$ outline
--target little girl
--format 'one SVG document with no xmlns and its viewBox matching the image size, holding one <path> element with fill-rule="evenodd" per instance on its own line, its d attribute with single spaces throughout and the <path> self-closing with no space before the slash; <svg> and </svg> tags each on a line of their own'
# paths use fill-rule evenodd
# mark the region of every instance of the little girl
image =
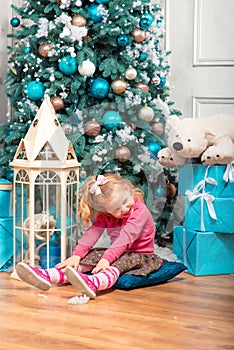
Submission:
<svg viewBox="0 0 234 350">
<path fill-rule="evenodd" d="M 22 262 L 16 266 L 16 270 L 19 277 L 24 281 L 42 290 L 48 290 L 52 284 L 61 284 L 69 282 L 82 293 L 87 295 L 93 299 L 96 297 L 96 291 L 103 290 L 110 288 L 115 284 L 120 274 L 127 273 L 144 276 L 159 269 L 162 264 L 162 259 L 154 254 L 154 246 L 155 226 L 150 212 L 143 202 L 143 194 L 141 190 L 133 186 L 131 182 L 115 174 L 108 174 L 105 176 L 99 174 L 96 178 L 91 175 L 83 185 L 81 190 L 80 213 L 82 221 L 86 224 L 91 223 L 90 227 L 84 233 L 74 250 L 72 256 L 52 268 L 44 270 L 32 267 Z M 110 247 L 106 249 L 92 248 L 106 229 L 111 241 Z M 83 272 L 92 272 L 92 275 L 88 275 Z"/>
</svg>

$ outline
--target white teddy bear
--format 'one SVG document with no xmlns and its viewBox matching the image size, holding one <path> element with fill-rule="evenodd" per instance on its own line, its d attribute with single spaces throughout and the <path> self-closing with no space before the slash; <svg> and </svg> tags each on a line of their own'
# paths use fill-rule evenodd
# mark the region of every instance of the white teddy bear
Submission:
<svg viewBox="0 0 234 350">
<path fill-rule="evenodd" d="M 187 159 L 196 158 L 201 158 L 202 165 L 225 164 L 230 164 L 234 159 L 234 116 L 228 115 L 216 115 L 203 118 L 183 118 L 181 119 L 176 116 L 172 116 L 168 118 L 167 123 L 170 129 L 168 135 L 168 147 L 159 151 L 158 155 L 158 159 L 161 164 L 168 167 L 176 167 L 184 165 Z"/>
</svg>

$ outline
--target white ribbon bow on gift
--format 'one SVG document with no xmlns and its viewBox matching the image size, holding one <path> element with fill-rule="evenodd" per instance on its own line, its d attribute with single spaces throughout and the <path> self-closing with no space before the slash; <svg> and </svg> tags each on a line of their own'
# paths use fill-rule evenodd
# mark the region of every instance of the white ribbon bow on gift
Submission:
<svg viewBox="0 0 234 350">
<path fill-rule="evenodd" d="M 214 185 L 218 185 L 217 181 L 211 177 L 207 177 L 207 176 L 209 168 L 208 166 L 205 174 L 205 178 L 197 183 L 194 188 L 193 191 L 187 190 L 185 194 L 190 202 L 195 200 L 199 198 L 201 198 L 201 231 L 205 231 L 204 220 L 204 199 L 206 202 L 209 214 L 214 220 L 218 220 L 213 206 L 213 202 L 215 199 L 215 197 L 205 191 L 205 187 L 206 183 L 212 184 Z"/>
<path fill-rule="evenodd" d="M 233 162 L 229 164 L 228 164 L 225 171 L 223 178 L 224 181 L 229 182 L 229 180 L 232 184 L 234 181 L 234 162 Z"/>
</svg>

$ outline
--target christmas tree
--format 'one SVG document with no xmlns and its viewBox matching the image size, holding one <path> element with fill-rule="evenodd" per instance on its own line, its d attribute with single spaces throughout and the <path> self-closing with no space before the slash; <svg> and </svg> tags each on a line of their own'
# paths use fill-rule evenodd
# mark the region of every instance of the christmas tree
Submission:
<svg viewBox="0 0 234 350">
<path fill-rule="evenodd" d="M 81 165 L 80 180 L 84 181 L 87 175 L 110 172 L 114 172 L 129 178 L 132 182 L 143 189 L 147 203 L 154 217 L 157 230 L 157 239 L 160 245 L 171 238 L 167 228 L 168 221 L 173 219 L 173 208 L 176 192 L 176 173 L 169 169 L 163 169 L 157 161 L 157 152 L 166 145 L 165 128 L 166 117 L 171 114 L 180 114 L 173 107 L 173 103 L 169 100 L 170 90 L 167 77 L 169 73 L 168 53 L 163 48 L 164 20 L 163 11 L 159 4 L 152 4 L 147 0 L 61 0 L 26 0 L 21 7 L 12 6 L 16 15 L 11 19 L 13 44 L 9 49 L 9 67 L 6 77 L 6 93 L 15 112 L 7 122 L 0 127 L 0 140 L 2 144 L 0 161 L 1 169 L 1 177 L 12 178 L 12 170 L 9 166 L 19 143 L 26 133 L 39 108 L 45 93 L 49 96 L 67 136 L 72 142 Z"/>
</svg>

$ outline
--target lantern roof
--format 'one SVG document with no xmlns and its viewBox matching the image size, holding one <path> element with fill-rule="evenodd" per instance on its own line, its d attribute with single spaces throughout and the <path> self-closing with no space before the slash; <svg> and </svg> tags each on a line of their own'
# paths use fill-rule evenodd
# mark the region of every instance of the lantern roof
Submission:
<svg viewBox="0 0 234 350">
<path fill-rule="evenodd" d="M 67 138 L 64 131 L 57 118 L 56 113 L 48 95 L 45 95 L 42 103 L 35 118 L 34 119 L 27 133 L 20 143 L 13 160 L 11 163 L 12 166 L 39 167 L 63 167 L 77 166 L 79 165 L 72 144 Z"/>
</svg>

